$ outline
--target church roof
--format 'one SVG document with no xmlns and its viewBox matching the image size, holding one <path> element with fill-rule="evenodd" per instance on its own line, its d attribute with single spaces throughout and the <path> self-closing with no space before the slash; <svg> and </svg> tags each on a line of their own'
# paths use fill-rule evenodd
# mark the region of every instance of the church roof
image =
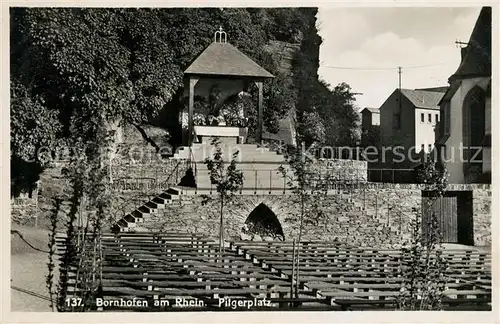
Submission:
<svg viewBox="0 0 500 324">
<path fill-rule="evenodd" d="M 184 72 L 186 74 L 211 75 L 235 76 L 244 77 L 271 78 L 275 77 L 259 65 L 232 45 L 226 42 L 213 42 L 204 50 Z"/>
<path fill-rule="evenodd" d="M 491 7 L 483 7 L 470 37 L 467 47 L 462 49 L 462 59 L 460 65 L 455 73 L 450 78 L 451 80 L 478 76 L 491 76 L 491 42 L 492 18 Z"/>
</svg>

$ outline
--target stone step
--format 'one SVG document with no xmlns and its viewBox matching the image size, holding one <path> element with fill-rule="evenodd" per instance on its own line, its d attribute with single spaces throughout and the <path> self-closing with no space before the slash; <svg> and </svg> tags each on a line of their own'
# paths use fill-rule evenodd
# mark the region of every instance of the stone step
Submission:
<svg viewBox="0 0 500 324">
<path fill-rule="evenodd" d="M 236 152 L 244 154 L 252 154 L 273 155 L 278 155 L 283 156 L 282 154 L 266 149 L 255 148 L 251 148 L 244 146 L 234 146 L 230 147 L 222 148 L 223 155 L 229 156 L 233 156 Z M 199 154 L 207 157 L 212 153 L 211 157 L 216 151 L 214 147 L 214 149 L 199 147 L 201 148 L 196 148 L 191 150 L 187 149 L 183 149 L 174 154 L 174 156 L 189 156 L 192 152 L 192 155 L 197 155 Z"/>
<path fill-rule="evenodd" d="M 160 195 L 160 197 L 172 199 L 179 199 L 178 194 L 179 196 L 180 190 L 178 187 L 171 187 L 164 193 Z"/>
<path fill-rule="evenodd" d="M 253 171 L 242 171 L 243 179 L 245 181 L 255 181 L 256 178 L 258 182 L 259 181 L 265 181 L 269 182 L 269 179 L 272 179 L 272 181 L 278 180 L 285 181 L 290 181 L 289 176 L 285 177 L 281 174 L 276 172 L 271 172 L 262 170 L 257 172 Z M 195 180 L 210 179 L 210 172 L 205 170 L 196 173 Z"/>
<path fill-rule="evenodd" d="M 117 222 L 117 226 L 118 225 L 122 227 L 126 227 L 128 226 L 128 222 L 124 219 L 123 218 L 121 219 Z"/>
<path fill-rule="evenodd" d="M 150 213 L 152 212 L 152 208 L 148 207 L 144 205 L 143 205 L 137 209 L 143 213 Z"/>
<path fill-rule="evenodd" d="M 239 163 L 258 163 L 256 164 L 263 163 L 269 164 L 271 163 L 275 163 L 279 165 L 284 164 L 286 164 L 286 160 L 282 158 L 275 156 L 251 156 L 241 159 L 236 159 L 235 161 Z M 199 157 L 193 157 L 192 161 L 196 163 L 198 165 L 205 164 L 205 158 Z M 233 160 L 231 159 L 222 158 L 225 163 L 229 163 Z"/>
<path fill-rule="evenodd" d="M 237 151 L 235 150 L 244 151 L 253 151 L 266 152 L 270 152 L 277 153 L 274 151 L 272 151 L 268 148 L 264 147 L 260 147 L 254 144 L 231 144 L 221 144 L 220 146 L 223 152 L 228 150 Z M 191 152 L 202 151 L 207 152 L 214 151 L 215 153 L 215 146 L 210 144 L 206 144 L 194 143 L 191 147 Z M 179 148 L 174 154 L 181 154 L 190 151 L 188 146 L 184 146 Z"/>
<path fill-rule="evenodd" d="M 236 162 L 236 168 L 239 170 L 248 170 L 269 171 L 269 170 L 278 172 L 282 167 L 288 172 L 292 172 L 291 167 L 285 163 L 279 162 L 268 162 L 264 161 L 256 162 L 250 162 L 246 161 L 244 162 Z M 204 162 L 196 162 L 194 166 L 198 171 L 204 170 L 208 170 L 208 165 Z M 227 168 L 230 164 L 230 162 L 224 162 L 224 168 L 228 169 Z"/>
<path fill-rule="evenodd" d="M 244 144 L 245 145 L 238 145 L 222 148 L 223 155 L 223 159 L 229 161 L 233 159 L 233 154 L 237 152 L 241 155 L 238 159 L 246 161 L 285 161 L 284 156 L 268 149 L 263 149 L 255 147 L 257 146 Z M 191 159 L 202 162 L 209 157 L 213 158 L 213 153 L 216 149 L 212 146 L 194 145 L 190 151 L 188 147 L 181 148 L 174 154 L 173 159 Z"/>
<path fill-rule="evenodd" d="M 136 222 L 136 218 L 130 214 L 127 215 L 122 218 L 128 223 L 134 223 Z"/>
<path fill-rule="evenodd" d="M 136 223 L 134 222 L 127 222 L 127 226 L 125 227 L 130 228 L 136 227 Z"/>
<path fill-rule="evenodd" d="M 163 198 L 159 196 L 154 198 L 153 198 L 152 202 L 156 203 L 157 204 L 161 204 L 165 205 L 167 201 L 171 200 L 170 198 L 166 199 L 168 198 Z"/>
<path fill-rule="evenodd" d="M 145 206 L 149 208 L 158 210 L 159 209 L 164 209 L 165 207 L 166 206 L 162 203 L 154 202 L 155 201 L 150 201 L 146 203 Z"/>
<path fill-rule="evenodd" d="M 238 155 L 235 155 L 236 151 L 223 152 L 222 157 L 225 160 L 241 159 L 242 161 L 246 161 L 250 158 L 259 157 L 259 159 L 272 158 L 277 157 L 283 160 L 285 159 L 283 155 L 272 152 L 264 152 L 252 150 L 247 150 L 243 151 L 238 151 Z M 195 151 L 190 155 L 188 151 L 178 154 L 174 155 L 172 159 L 189 159 L 190 156 L 192 160 L 193 159 L 203 161 L 207 158 L 213 159 L 214 155 L 211 155 L 207 152 L 199 151 Z"/>
<path fill-rule="evenodd" d="M 140 218 L 143 217 L 143 213 L 142 212 L 138 210 L 135 210 L 130 214 L 136 218 Z"/>
</svg>

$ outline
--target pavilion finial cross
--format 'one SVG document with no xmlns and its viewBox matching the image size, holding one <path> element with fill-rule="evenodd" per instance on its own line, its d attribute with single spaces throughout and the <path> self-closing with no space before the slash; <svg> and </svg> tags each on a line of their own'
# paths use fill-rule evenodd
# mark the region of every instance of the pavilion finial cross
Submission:
<svg viewBox="0 0 500 324">
<path fill-rule="evenodd" d="M 219 30 L 215 32 L 214 37 L 214 42 L 225 43 L 227 43 L 227 33 L 223 31 L 222 27 L 220 26 Z"/>
</svg>

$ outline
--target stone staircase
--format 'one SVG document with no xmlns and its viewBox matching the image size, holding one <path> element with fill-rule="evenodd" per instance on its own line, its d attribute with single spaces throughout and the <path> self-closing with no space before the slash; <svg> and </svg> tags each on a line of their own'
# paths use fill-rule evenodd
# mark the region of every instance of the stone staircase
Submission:
<svg viewBox="0 0 500 324">
<path fill-rule="evenodd" d="M 173 188 L 169 188 L 166 192 L 160 194 L 149 201 L 140 206 L 136 209 L 122 218 L 113 226 L 112 231 L 115 232 L 123 232 L 136 231 L 138 223 L 143 223 L 147 218 L 152 216 L 160 210 L 165 209 L 165 205 L 177 203 L 180 198 L 179 194 L 180 194 L 179 190 Z"/>
<path fill-rule="evenodd" d="M 223 161 L 229 165 L 234 153 L 238 153 L 235 159 L 237 164 L 237 169 L 243 171 L 244 180 L 243 189 L 270 189 L 274 190 L 286 186 L 286 181 L 279 169 L 282 166 L 288 169 L 287 173 L 290 172 L 284 156 L 268 149 L 254 144 L 238 144 L 228 141 L 220 144 L 223 155 Z M 190 147 L 181 147 L 173 157 L 175 159 L 190 159 L 195 166 L 197 188 L 203 190 L 212 188 L 209 171 L 205 163 L 205 158 L 212 158 L 216 148 L 213 145 L 205 143 L 195 143 Z"/>
</svg>

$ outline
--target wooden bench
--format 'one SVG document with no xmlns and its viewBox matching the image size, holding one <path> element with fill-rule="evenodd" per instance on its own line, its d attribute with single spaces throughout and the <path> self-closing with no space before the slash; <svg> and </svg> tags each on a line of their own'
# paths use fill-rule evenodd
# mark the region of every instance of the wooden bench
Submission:
<svg viewBox="0 0 500 324">
<path fill-rule="evenodd" d="M 468 299 L 466 300 L 443 298 L 442 303 L 444 310 L 468 310 L 467 306 L 472 306 L 469 310 L 491 310 L 491 305 L 485 307 L 484 305 L 490 303 L 491 299 L 478 300 L 476 299 Z M 359 306 L 367 306 L 371 307 L 375 306 L 379 308 L 389 306 L 396 307 L 397 301 L 393 299 L 376 300 L 360 299 L 335 299 L 334 304 L 340 305 L 342 310 L 347 310 L 359 308 Z"/>
<path fill-rule="evenodd" d="M 129 296 L 147 298 L 178 297 L 195 297 L 218 298 L 221 296 L 241 296 L 252 297 L 250 298 L 269 296 L 270 298 L 283 297 L 290 293 L 290 287 L 271 287 L 266 289 L 250 288 L 224 289 L 178 289 L 180 288 L 168 289 L 140 290 L 123 287 L 106 287 L 103 290 L 103 295 L 111 297 L 124 297 Z"/>
<path fill-rule="evenodd" d="M 139 250 L 143 250 L 148 251 L 162 249 L 177 249 L 189 251 L 196 251 L 204 249 L 218 251 L 218 246 L 210 244 L 201 244 L 197 246 L 189 244 L 180 244 L 166 243 L 162 244 L 150 243 L 137 244 L 132 242 L 128 242 L 124 243 L 120 243 L 104 245 L 103 244 L 104 250 L 115 251 L 121 251 L 122 249 Z"/>
<path fill-rule="evenodd" d="M 322 281 L 320 282 L 343 283 L 399 283 L 403 282 L 403 278 L 389 277 L 375 277 L 347 276 L 345 277 L 341 276 L 323 277 L 309 276 L 309 274 L 306 276 L 300 276 L 299 280 L 304 283 Z"/>
<path fill-rule="evenodd" d="M 128 273 L 124 274 L 123 273 L 103 272 L 103 279 L 124 280 L 144 280 L 148 279 L 159 280 L 204 280 L 208 279 L 215 280 L 255 280 L 259 279 L 276 280 L 282 280 L 282 278 L 278 276 L 274 276 L 267 273 L 241 273 L 237 274 L 217 273 L 213 274 L 209 273 L 203 273 L 195 275 L 188 274 L 174 274 L 152 273 L 143 271 L 141 274 Z"/>
<path fill-rule="evenodd" d="M 359 292 L 361 291 L 354 292 L 348 291 L 339 290 L 335 291 L 320 291 L 321 295 L 326 297 L 330 301 L 330 305 L 334 303 L 336 299 L 349 298 L 360 298 L 377 299 L 377 300 L 389 298 L 393 298 L 398 297 L 400 293 L 396 291 L 375 291 L 364 292 L 366 291 Z"/>
<path fill-rule="evenodd" d="M 237 288 L 244 287 L 264 289 L 271 289 L 275 286 L 279 286 L 287 288 L 289 290 L 290 283 L 283 280 L 270 280 L 244 281 L 233 280 L 229 281 L 216 281 L 212 280 L 200 281 L 161 281 L 157 280 L 139 281 L 111 280 L 107 279 L 103 279 L 103 284 L 107 287 L 119 287 L 142 288 L 148 288 L 148 290 L 153 290 L 153 288 L 202 288 L 206 289 L 223 288 Z"/>
<path fill-rule="evenodd" d="M 390 268 L 395 269 L 401 266 L 397 263 L 391 262 L 375 262 L 367 260 L 363 262 L 355 261 L 344 262 L 340 261 L 336 262 L 325 261 L 327 262 L 315 261 L 311 261 L 307 260 L 300 260 L 300 267 L 313 267 L 317 269 L 329 269 L 344 268 L 348 267 L 353 268 L 359 267 L 366 268 Z M 292 264 L 292 261 L 276 260 L 270 260 L 266 258 L 262 258 L 260 262 L 265 262 L 266 264 L 270 264 L 276 267 L 279 266 L 288 266 Z"/>
<path fill-rule="evenodd" d="M 385 260 L 398 261 L 392 257 L 383 255 L 377 255 L 365 254 L 361 252 L 357 252 L 353 251 L 346 253 L 334 251 L 324 251 L 312 252 L 300 251 L 300 258 L 309 258 L 313 259 L 320 260 L 327 258 L 342 259 L 381 259 Z M 279 250 L 277 251 L 263 250 L 243 249 L 239 250 L 240 254 L 248 254 L 256 256 L 266 256 L 276 258 L 291 258 L 293 255 L 293 251 L 283 251 Z"/>
<path fill-rule="evenodd" d="M 328 277 L 342 275 L 347 275 L 351 274 L 354 276 L 388 276 L 396 273 L 389 268 L 385 271 L 369 267 L 343 268 L 337 267 L 338 268 L 326 267 L 309 267 L 301 266 L 299 269 L 299 274 L 315 276 L 323 276 Z M 293 271 L 293 266 L 277 266 L 274 268 L 281 272 L 287 274 Z"/>
</svg>

